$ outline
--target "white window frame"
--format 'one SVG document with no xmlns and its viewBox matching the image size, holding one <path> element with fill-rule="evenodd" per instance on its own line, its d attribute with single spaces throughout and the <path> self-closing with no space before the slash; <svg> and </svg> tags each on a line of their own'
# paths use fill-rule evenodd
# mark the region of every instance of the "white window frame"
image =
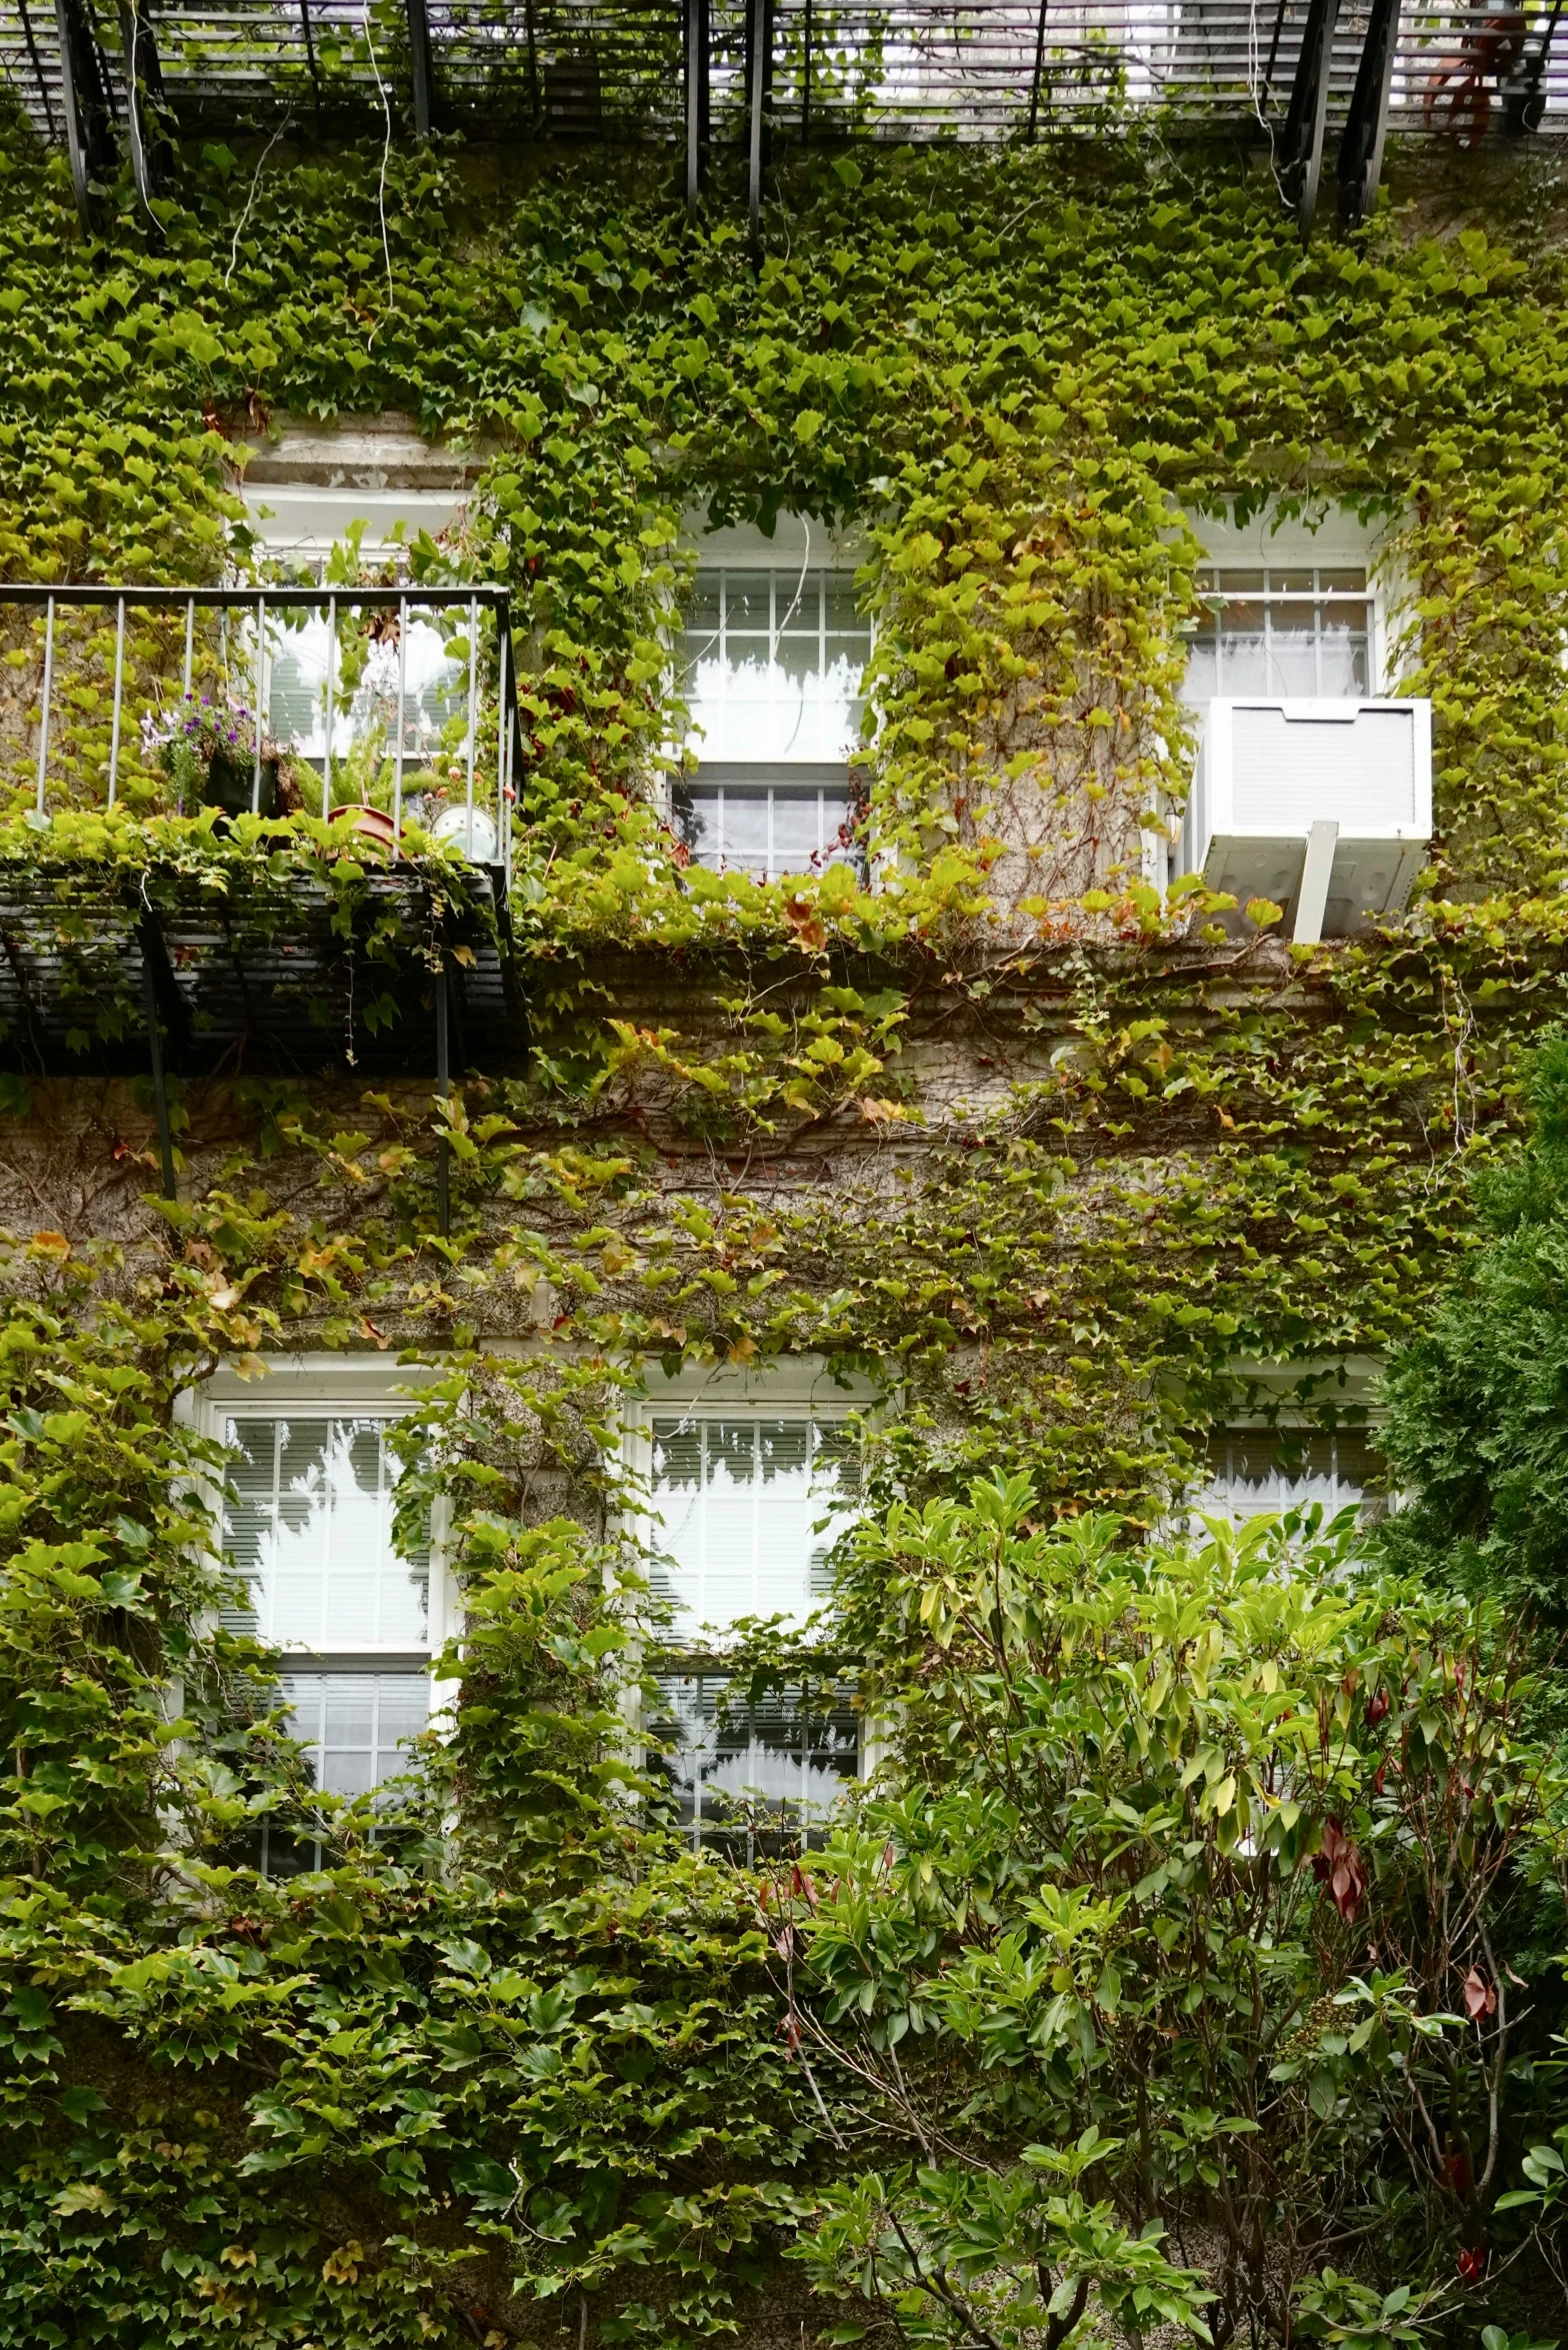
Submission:
<svg viewBox="0 0 1568 2350">
<path fill-rule="evenodd" d="M 775 1358 L 756 1368 L 728 1365 L 684 1367 L 672 1376 L 651 1365 L 644 1372 L 642 1390 L 624 1406 L 621 1457 L 636 1492 L 651 1498 L 653 1471 L 653 1421 L 675 1415 L 715 1419 L 846 1421 L 856 1415 L 876 1422 L 891 1406 L 887 1383 L 835 1369 L 824 1355 L 804 1354 Z M 724 1647 L 694 1642 L 689 1648 L 671 1646 L 670 1663 L 692 1678 L 722 1680 L 726 1673 Z M 650 1499 L 624 1514 L 620 1531 L 646 1557 L 659 1547 L 661 1526 Z M 862 1783 L 874 1772 L 886 1742 L 881 1726 L 862 1715 L 857 1760 L 857 1775 Z M 627 1739 L 646 1761 L 645 1724 L 635 1687 L 628 1700 Z"/>
<path fill-rule="evenodd" d="M 1405 597 L 1402 575 L 1386 554 L 1391 525 L 1386 520 L 1365 523 L 1344 507 L 1327 503 L 1319 512 L 1303 517 L 1279 518 L 1276 508 L 1266 508 L 1242 526 L 1229 516 L 1190 512 L 1184 518 L 1203 549 L 1203 561 L 1218 568 L 1273 570 L 1316 568 L 1364 568 L 1367 577 L 1368 625 L 1368 699 L 1384 696 L 1398 683 L 1390 618 Z"/>
<path fill-rule="evenodd" d="M 832 572 L 852 575 L 865 560 L 866 548 L 858 534 L 831 531 L 802 514 L 780 514 L 772 538 L 753 526 L 708 527 L 705 513 L 685 517 L 681 542 L 701 573 L 768 572 L 774 580 L 769 609 L 776 620 L 785 585 L 801 577 Z M 769 794 L 769 841 L 773 832 L 773 794 L 834 790 L 841 781 L 845 808 L 853 806 L 848 751 L 842 763 L 777 755 L 741 760 L 707 752 L 694 731 L 667 751 L 676 771 L 689 761 L 688 784 L 706 793 L 712 786 L 765 791 Z M 684 625 L 683 614 L 671 615 L 671 658 L 678 663 Z M 824 846 L 815 873 L 847 854 Z M 673 782 L 666 814 L 673 830 L 679 830 Z M 866 620 L 868 664 L 876 641 L 873 622 Z M 826 613 L 819 615 L 819 644 L 826 649 Z M 780 879 L 785 869 L 774 871 L 770 863 L 768 879 Z"/>
<path fill-rule="evenodd" d="M 233 1418 L 360 1417 L 396 1422 L 418 1409 L 418 1389 L 434 1384 L 442 1375 L 436 1367 L 403 1365 L 378 1357 L 314 1353 L 261 1358 L 267 1367 L 257 1377 L 241 1377 L 232 1364 L 221 1364 L 203 1385 L 179 1398 L 179 1417 L 214 1443 L 224 1443 L 226 1422 Z M 447 1711 L 448 1700 L 439 1699 L 431 1667 L 450 1639 L 461 1633 L 459 1597 L 448 1564 L 449 1506 L 438 1497 L 431 1510 L 426 1642 L 423 1650 L 279 1651 L 283 1673 L 300 1676 L 410 1674 L 421 1665 L 426 1676 L 427 1720 Z M 213 1476 L 205 1493 L 220 1538 L 226 1522 L 221 1478 Z"/>
</svg>

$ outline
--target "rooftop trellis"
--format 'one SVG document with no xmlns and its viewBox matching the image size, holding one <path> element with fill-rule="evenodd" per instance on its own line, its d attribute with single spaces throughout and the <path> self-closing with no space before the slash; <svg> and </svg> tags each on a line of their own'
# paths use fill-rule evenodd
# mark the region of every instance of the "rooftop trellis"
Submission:
<svg viewBox="0 0 1568 2350">
<path fill-rule="evenodd" d="M 376 0 L 118 0 L 0 0 L 0 65 L 44 138 L 71 146 L 80 195 L 127 148 L 146 194 L 156 176 L 160 111 L 182 133 L 297 127 L 299 134 L 447 124 L 480 136 L 651 142 L 686 149 L 688 188 L 694 196 L 709 157 L 725 147 L 748 160 L 754 211 L 771 142 L 827 138 L 1023 140 L 1157 110 L 1174 129 L 1222 128 L 1270 136 L 1289 200 L 1309 216 L 1327 125 L 1351 130 L 1351 188 L 1341 167 L 1341 215 L 1359 218 L 1387 128 L 1445 134 L 1470 147 L 1487 137 L 1568 127 L 1568 28 L 1559 24 L 1563 0 L 1518 10 L 1491 0 L 1430 9 L 1372 0 L 844 0 Z"/>
</svg>

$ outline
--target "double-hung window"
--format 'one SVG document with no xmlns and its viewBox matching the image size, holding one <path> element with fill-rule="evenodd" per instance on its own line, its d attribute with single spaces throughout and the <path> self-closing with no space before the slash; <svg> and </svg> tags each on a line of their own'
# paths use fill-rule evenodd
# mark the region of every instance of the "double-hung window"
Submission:
<svg viewBox="0 0 1568 2350">
<path fill-rule="evenodd" d="M 366 744 L 390 757 L 400 728 L 405 765 L 417 769 L 436 761 L 455 720 L 466 719 L 466 609 L 458 592 L 448 615 L 422 608 L 410 614 L 403 642 L 395 612 L 350 619 L 352 585 L 408 578 L 410 550 L 422 536 L 435 541 L 460 522 L 463 495 L 459 487 L 391 486 L 373 465 L 359 481 L 342 479 L 341 468 L 314 467 L 339 477 L 317 481 L 289 471 L 290 462 L 307 465 L 315 444 L 297 436 L 249 467 L 241 491 L 264 575 L 295 584 L 342 585 L 345 592 L 335 648 L 325 613 L 277 607 L 267 615 L 265 648 L 248 650 L 248 673 L 260 673 L 268 728 L 274 740 L 319 767 L 327 750 L 326 686 L 333 684 L 332 755 L 336 763 Z"/>
<path fill-rule="evenodd" d="M 1197 1500 L 1198 1510 L 1244 1523 L 1260 1515 L 1320 1504 L 1328 1518 L 1347 1506 L 1378 1511 L 1386 1485 L 1386 1470 L 1365 1428 L 1252 1423 L 1216 1429 L 1208 1449 L 1210 1481 Z"/>
<path fill-rule="evenodd" d="M 1333 509 L 1312 525 L 1266 514 L 1243 526 L 1222 518 L 1192 517 L 1192 526 L 1210 558 L 1197 570 L 1199 613 L 1188 631 L 1187 703 L 1200 715 L 1212 698 L 1280 698 L 1294 700 L 1357 700 L 1379 695 L 1384 684 L 1375 532 L 1347 513 Z"/>
<path fill-rule="evenodd" d="M 782 519 L 775 541 L 737 530 L 715 532 L 699 543 L 697 575 L 678 641 L 678 681 L 690 715 L 686 771 L 672 795 L 675 828 L 691 862 L 716 870 L 743 870 L 760 879 L 820 872 L 829 864 L 855 858 L 849 758 L 860 736 L 863 672 L 871 651 L 871 629 L 857 602 L 852 561 L 842 544 L 798 520 Z"/>
<path fill-rule="evenodd" d="M 840 1387 L 816 1363 L 793 1363 L 760 1380 L 721 1373 L 659 1385 L 649 1397 L 630 1439 L 650 1500 L 645 1530 L 653 1593 L 664 1615 L 659 1717 L 653 1722 L 673 1813 L 694 1843 L 710 1842 L 749 1856 L 782 1840 L 809 1838 L 846 1785 L 859 1777 L 860 1734 L 857 1714 L 843 1702 L 787 1689 L 752 1707 L 730 1702 L 723 1652 L 739 1621 L 778 1617 L 795 1627 L 828 1595 L 828 1551 L 858 1513 L 860 1447 L 850 1418 L 875 1400 L 869 1382 Z"/>
<path fill-rule="evenodd" d="M 429 1723 L 432 1655 L 445 1635 L 440 1565 L 426 1536 L 401 1553 L 393 1536 L 400 1461 L 390 1439 L 396 1420 L 412 1406 L 405 1390 L 410 1374 L 333 1359 L 281 1368 L 250 1384 L 220 1371 L 201 1401 L 206 1424 L 228 1453 L 223 1515 L 225 1552 L 244 1592 L 225 1617 L 230 1628 L 250 1632 L 282 1655 L 281 1691 L 290 1733 L 303 1745 L 314 1786 L 335 1796 L 361 1797 L 407 1768 L 410 1744 Z M 313 1864 L 312 1844 L 268 1829 L 262 1861 L 276 1872 Z"/>
<path fill-rule="evenodd" d="M 1373 605 L 1365 566 L 1272 563 L 1256 566 L 1210 565 L 1198 575 L 1204 610 L 1190 637 L 1187 693 L 1200 704 L 1216 697 L 1362 698 L 1372 693 Z"/>
</svg>

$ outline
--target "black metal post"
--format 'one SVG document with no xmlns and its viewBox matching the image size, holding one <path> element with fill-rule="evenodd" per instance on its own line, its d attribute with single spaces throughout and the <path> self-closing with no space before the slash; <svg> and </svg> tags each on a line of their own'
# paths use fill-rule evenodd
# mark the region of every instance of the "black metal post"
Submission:
<svg viewBox="0 0 1568 2350">
<path fill-rule="evenodd" d="M 415 135 L 422 140 L 430 138 L 434 119 L 432 58 L 426 0 L 406 0 L 408 32 L 410 50 L 413 110 Z"/>
<path fill-rule="evenodd" d="M 1398 0 L 1372 0 L 1370 21 L 1339 149 L 1337 168 L 1338 216 L 1342 227 L 1354 228 L 1369 216 L 1375 203 L 1387 134 L 1390 93 L 1400 9 Z"/>
<path fill-rule="evenodd" d="M 803 21 L 801 137 L 803 146 L 809 145 L 810 129 L 811 83 L 813 43 L 813 11 L 812 0 L 804 0 Z"/>
<path fill-rule="evenodd" d="M 706 165 L 709 130 L 709 0 L 685 0 L 684 21 L 685 164 L 686 203 L 688 214 L 694 216 L 699 204 Z"/>
<path fill-rule="evenodd" d="M 313 104 L 318 132 L 320 127 L 321 105 L 321 90 L 312 24 L 309 9 L 309 0 L 299 0 L 300 13 L 306 50 L 307 63 L 313 90 Z"/>
<path fill-rule="evenodd" d="M 1508 127 L 1514 134 L 1530 134 L 1539 130 L 1546 111 L 1545 75 L 1564 0 L 1554 0 L 1549 19 L 1534 52 L 1526 59 L 1521 77 L 1506 93 Z"/>
<path fill-rule="evenodd" d="M 444 1103 L 450 1096 L 448 978 L 444 960 L 435 977 L 437 1092 Z M 438 1226 L 442 1238 L 450 1235 L 450 1146 L 443 1129 L 438 1145 L 436 1174 Z"/>
<path fill-rule="evenodd" d="M 530 116 L 533 132 L 537 135 L 542 125 L 542 101 L 537 49 L 537 35 L 533 0 L 525 0 L 525 18 Z"/>
<path fill-rule="evenodd" d="M 1043 55 L 1045 43 L 1049 0 L 1040 1 L 1027 133 L 1028 142 L 1032 144 L 1036 137 L 1043 68 Z"/>
<path fill-rule="evenodd" d="M 62 91 L 71 173 L 78 211 L 85 230 L 93 227 L 92 181 L 113 172 L 117 159 L 111 104 L 96 35 L 82 0 L 55 0 Z"/>
<path fill-rule="evenodd" d="M 1279 180 L 1286 203 L 1296 218 L 1303 243 L 1309 238 L 1315 215 L 1320 183 L 1329 89 L 1329 68 L 1340 0 L 1312 0 L 1293 83 L 1289 110 L 1279 149 Z"/>
<path fill-rule="evenodd" d="M 763 178 L 769 162 L 768 115 L 771 87 L 771 55 L 772 15 L 770 0 L 748 0 L 747 31 L 748 160 L 748 221 L 753 252 L 760 248 Z"/>
<path fill-rule="evenodd" d="M 163 1197 L 172 1201 L 177 1195 L 161 1033 L 152 966 L 152 956 L 147 937 L 148 925 L 143 921 L 137 929 L 144 1013 L 147 1029 L 159 1142 Z"/>
</svg>

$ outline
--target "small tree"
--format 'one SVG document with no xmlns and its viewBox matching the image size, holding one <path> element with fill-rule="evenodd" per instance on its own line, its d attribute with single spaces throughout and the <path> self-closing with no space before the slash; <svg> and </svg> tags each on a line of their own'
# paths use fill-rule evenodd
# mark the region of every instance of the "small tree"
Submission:
<svg viewBox="0 0 1568 2350">
<path fill-rule="evenodd" d="M 1442 1572 L 1460 1588 L 1504 1595 L 1555 1637 L 1568 1629 L 1568 1034 L 1548 1034 L 1534 1057 L 1527 1081 L 1536 1125 L 1522 1156 L 1478 1181 L 1476 1201 L 1484 1238 L 1439 1306 L 1426 1332 L 1397 1353 L 1383 1382 L 1386 1421 L 1380 1436 L 1397 1479 L 1412 1495 L 1387 1532 L 1391 1555 Z"/>
<path fill-rule="evenodd" d="M 897 1728 L 890 1781 L 828 1850 L 774 1879 L 770 1903 L 792 2038 L 849 2161 L 804 2252 L 817 2278 L 910 2339 L 1055 2350 L 1082 2325 L 1110 2326 L 1131 2344 L 1172 2319 L 1216 2341 L 1400 2340 L 1492 2292 L 1496 2199 L 1519 2178 L 1517 2058 L 1530 1999 L 1519 1954 L 1560 1850 L 1551 1825 L 1563 1784 L 1550 1757 L 1521 1738 L 1519 1653 L 1500 1615 L 1351 1564 L 1352 1527 L 1268 1521 L 1126 1553 L 1110 1520 L 1041 1527 L 1028 1480 L 999 1478 L 862 1531 L 846 1574 L 845 1607 L 876 1660 L 873 1708 Z M 1546 2286 L 1527 2256 L 1513 2287 Z"/>
</svg>

